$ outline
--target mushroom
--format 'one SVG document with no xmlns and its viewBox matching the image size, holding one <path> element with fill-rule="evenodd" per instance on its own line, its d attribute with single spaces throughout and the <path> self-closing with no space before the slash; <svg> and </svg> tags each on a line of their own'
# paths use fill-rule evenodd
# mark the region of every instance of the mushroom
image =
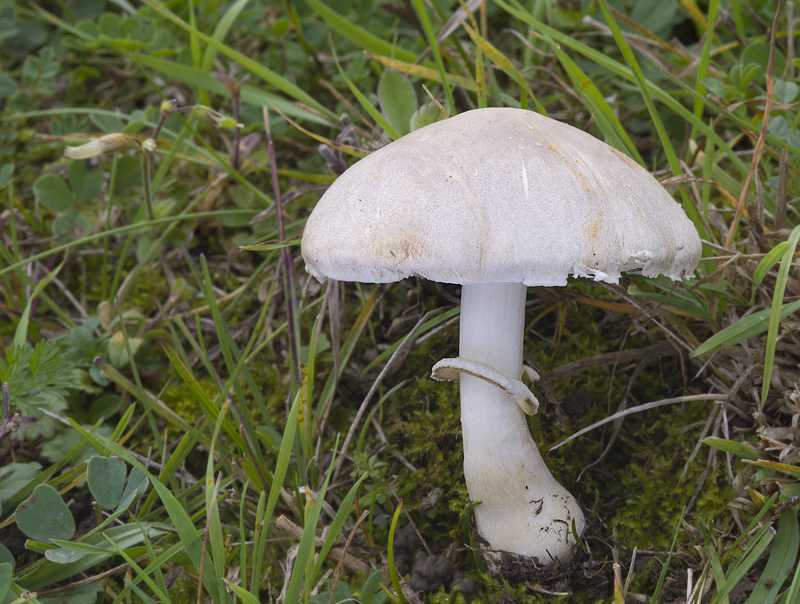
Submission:
<svg viewBox="0 0 800 604">
<path fill-rule="evenodd" d="M 535 559 L 543 566 L 570 561 L 586 520 L 578 502 L 552 477 L 532 439 L 524 414 L 535 413 L 539 403 L 522 380 L 539 377 L 522 363 L 526 286 L 564 286 L 569 275 L 617 284 L 623 270 L 676 279 L 691 274 L 699 261 L 701 246 L 697 232 L 680 206 L 644 168 L 623 154 L 585 132 L 533 112 L 509 108 L 488 108 L 469 111 L 414 131 L 357 162 L 333 183 L 309 216 L 301 244 L 307 270 L 316 278 L 385 284 L 413 276 L 462 285 L 459 358 L 439 360 L 432 373 L 436 379 L 460 379 L 465 481 L 472 501 L 481 502 L 474 509 L 477 531 L 488 544 L 489 561 L 500 562 L 503 551 Z"/>
</svg>

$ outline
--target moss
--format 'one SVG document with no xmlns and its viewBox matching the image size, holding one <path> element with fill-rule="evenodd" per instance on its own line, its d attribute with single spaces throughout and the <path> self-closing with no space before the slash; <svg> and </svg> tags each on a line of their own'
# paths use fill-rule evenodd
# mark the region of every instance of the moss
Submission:
<svg viewBox="0 0 800 604">
<path fill-rule="evenodd" d="M 168 280 L 164 278 L 161 270 L 157 263 L 151 262 L 141 267 L 139 272 L 133 280 L 126 296 L 122 302 L 125 310 L 129 310 L 137 308 L 147 309 L 152 308 L 154 300 L 166 300 L 170 294 Z"/>
<path fill-rule="evenodd" d="M 413 490 L 420 499 L 437 487 L 443 489 L 444 493 L 437 506 L 425 516 L 431 520 L 443 513 L 457 514 L 466 503 L 467 497 L 463 479 L 461 444 L 460 411 L 457 386 L 450 384 L 441 384 L 422 378 L 417 381 L 413 396 L 406 401 L 401 421 L 397 427 L 397 436 L 407 443 L 402 452 L 416 467 L 425 469 L 414 476 Z"/>
<path fill-rule="evenodd" d="M 165 390 L 162 396 L 163 400 L 171 409 L 185 420 L 191 424 L 195 423 L 202 412 L 201 406 L 192 390 L 182 379 L 176 372 L 171 376 L 172 380 L 171 387 Z M 200 374 L 195 374 L 195 378 L 203 391 L 210 397 L 215 397 L 219 389 L 214 381 L 211 377 Z"/>
<path fill-rule="evenodd" d="M 669 550 L 683 508 L 689 504 L 705 471 L 707 457 L 702 451 L 688 467 L 685 476 L 681 477 L 686 462 L 696 444 L 697 432 L 680 428 L 705 417 L 708 411 L 707 404 L 695 403 L 685 407 L 662 412 L 660 417 L 650 425 L 643 425 L 624 448 L 631 452 L 631 460 L 618 471 L 613 482 L 618 488 L 609 490 L 611 498 L 605 507 L 616 510 L 611 516 L 619 541 L 631 550 L 634 546 Z M 687 519 L 691 524 L 694 517 L 702 516 L 706 522 L 715 525 L 729 524 L 730 518 L 727 504 L 734 496 L 723 475 L 724 465 L 719 463 L 715 469 L 711 469 Z M 682 531 L 679 546 L 687 543 L 688 535 Z"/>
<path fill-rule="evenodd" d="M 197 599 L 197 584 L 192 582 L 189 578 L 182 574 L 177 579 L 169 591 L 170 601 L 174 604 L 195 604 Z"/>
</svg>

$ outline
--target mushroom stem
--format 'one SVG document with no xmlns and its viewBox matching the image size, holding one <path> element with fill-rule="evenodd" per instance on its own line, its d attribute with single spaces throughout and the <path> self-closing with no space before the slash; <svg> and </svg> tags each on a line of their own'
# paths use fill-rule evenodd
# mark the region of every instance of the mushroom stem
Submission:
<svg viewBox="0 0 800 604">
<path fill-rule="evenodd" d="M 460 386 L 465 478 L 471 499 L 482 503 L 474 508 L 478 533 L 489 543 L 491 549 L 537 558 L 540 564 L 548 565 L 557 560 L 565 563 L 572 557 L 576 545 L 571 529 L 573 519 L 579 535 L 583 530 L 584 516 L 577 502 L 554 478 L 546 466 L 532 438 L 522 411 L 512 396 L 486 380 L 461 372 Z M 486 365 L 518 381 L 523 373 L 522 357 L 526 285 L 517 283 L 463 285 L 460 327 L 460 357 Z"/>
</svg>

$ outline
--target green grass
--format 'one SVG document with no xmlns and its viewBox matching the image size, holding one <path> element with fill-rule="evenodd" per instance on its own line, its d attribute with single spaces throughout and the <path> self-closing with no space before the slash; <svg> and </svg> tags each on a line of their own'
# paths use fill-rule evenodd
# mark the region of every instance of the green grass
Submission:
<svg viewBox="0 0 800 604">
<path fill-rule="evenodd" d="M 800 138 L 797 16 L 783 3 L 584 0 L 579 11 L 548 0 L 495 0 L 446 27 L 460 2 L 317 1 L 57 2 L 35 7 L 13 0 L 0 6 L 0 374 L 4 398 L 0 430 L 0 602 L 261 602 L 412 601 L 394 590 L 408 579 L 390 545 L 413 522 L 431 553 L 440 553 L 477 584 L 479 601 L 667 601 L 690 594 L 691 602 L 766 601 L 800 603 L 798 511 L 800 456 L 789 431 L 797 411 L 797 262 Z M 544 405 L 529 425 L 543 452 L 582 428 L 599 425 L 544 457 L 556 476 L 579 498 L 589 520 L 584 565 L 559 581 L 541 575 L 491 577 L 476 552 L 470 508 L 462 473 L 457 388 L 429 380 L 430 365 L 457 349 L 458 288 L 414 280 L 392 285 L 318 283 L 305 274 L 298 247 L 307 215 L 341 166 L 442 115 L 433 98 L 451 115 L 481 106 L 521 106 L 586 129 L 666 181 L 704 240 L 704 259 L 695 277 L 675 285 L 664 279 L 626 278 L 620 287 L 574 282 L 566 288 L 530 289 L 525 351 L 543 378 L 534 389 Z M 68 160 L 63 150 L 99 139 L 120 147 L 84 160 Z M 464 602 L 459 589 L 447 584 L 420 596 L 423 602 Z M 634 414 L 625 409 L 688 395 L 708 396 Z"/>
</svg>

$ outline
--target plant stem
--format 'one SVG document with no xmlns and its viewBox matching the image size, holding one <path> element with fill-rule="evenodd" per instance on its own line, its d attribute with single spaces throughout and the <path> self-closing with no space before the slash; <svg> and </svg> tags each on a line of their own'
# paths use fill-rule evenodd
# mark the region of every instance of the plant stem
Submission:
<svg viewBox="0 0 800 604">
<path fill-rule="evenodd" d="M 298 327 L 296 319 L 297 299 L 291 252 L 289 247 L 283 247 L 282 252 L 284 267 L 284 287 L 287 303 L 287 316 L 289 328 L 290 347 L 293 361 L 292 366 L 292 379 L 296 386 L 300 384 L 300 364 L 298 342 Z M 270 127 L 268 107 L 263 106 L 263 116 L 267 140 L 269 158 L 279 235 L 281 242 L 286 240 L 285 228 L 275 151 Z"/>
</svg>

